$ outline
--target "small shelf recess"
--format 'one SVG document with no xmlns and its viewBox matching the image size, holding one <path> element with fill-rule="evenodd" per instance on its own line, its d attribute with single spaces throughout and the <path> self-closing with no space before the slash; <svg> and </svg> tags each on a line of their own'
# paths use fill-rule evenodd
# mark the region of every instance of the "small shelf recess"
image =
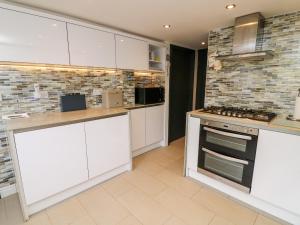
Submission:
<svg viewBox="0 0 300 225">
<path fill-rule="evenodd" d="M 273 57 L 274 56 L 273 51 L 269 50 L 267 51 L 261 51 L 246 53 L 239 54 L 225 55 L 220 55 L 216 57 L 216 59 L 221 60 L 227 61 L 240 60 L 258 60 L 269 59 Z"/>
<path fill-rule="evenodd" d="M 165 56 L 166 52 L 164 47 L 152 45 L 150 43 L 149 48 L 149 68 L 150 70 L 159 71 L 164 71 L 165 69 Z"/>
</svg>

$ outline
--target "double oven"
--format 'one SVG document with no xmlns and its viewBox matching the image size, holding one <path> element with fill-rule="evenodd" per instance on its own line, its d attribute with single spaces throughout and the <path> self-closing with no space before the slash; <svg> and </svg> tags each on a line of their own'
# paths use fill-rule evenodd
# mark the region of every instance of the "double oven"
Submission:
<svg viewBox="0 0 300 225">
<path fill-rule="evenodd" d="M 250 192 L 253 174 L 254 166 L 259 130 L 254 128 L 219 122 L 206 120 L 201 120 L 198 161 L 198 172 L 202 173 L 213 178 L 226 183 L 245 192 Z"/>
</svg>

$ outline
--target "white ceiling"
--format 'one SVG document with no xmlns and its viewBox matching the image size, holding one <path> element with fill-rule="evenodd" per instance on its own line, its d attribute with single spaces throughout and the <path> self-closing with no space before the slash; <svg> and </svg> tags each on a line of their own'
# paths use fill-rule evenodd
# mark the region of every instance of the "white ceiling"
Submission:
<svg viewBox="0 0 300 225">
<path fill-rule="evenodd" d="M 300 10 L 300 0 L 176 0 L 79 0 L 14 0 L 12 1 L 60 13 L 74 17 L 89 20 L 104 25 L 148 37 L 166 41 L 188 47 L 195 48 L 201 48 L 201 42 L 206 40 L 209 31 L 216 28 L 232 25 L 235 17 L 259 11 L 266 17 L 294 11 Z M 238 6 L 232 10 L 226 10 L 224 6 L 232 2 Z M 172 26 L 170 30 L 163 29 L 163 24 L 169 24 Z"/>
</svg>

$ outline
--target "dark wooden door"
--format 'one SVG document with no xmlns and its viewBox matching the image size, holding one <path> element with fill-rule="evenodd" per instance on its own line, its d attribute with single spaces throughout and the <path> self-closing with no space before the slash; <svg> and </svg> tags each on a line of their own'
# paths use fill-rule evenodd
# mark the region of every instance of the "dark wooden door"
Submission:
<svg viewBox="0 0 300 225">
<path fill-rule="evenodd" d="M 197 79 L 196 98 L 196 109 L 200 109 L 204 107 L 205 95 L 206 76 L 207 68 L 207 54 L 208 50 L 206 49 L 202 49 L 198 50 L 198 62 Z"/>
<path fill-rule="evenodd" d="M 185 136 L 186 113 L 192 110 L 193 92 L 194 71 L 195 59 L 195 51 L 190 49 L 179 47 L 180 46 L 171 45 L 170 50 L 170 90 L 169 97 L 170 95 L 169 116 L 169 142 Z"/>
</svg>

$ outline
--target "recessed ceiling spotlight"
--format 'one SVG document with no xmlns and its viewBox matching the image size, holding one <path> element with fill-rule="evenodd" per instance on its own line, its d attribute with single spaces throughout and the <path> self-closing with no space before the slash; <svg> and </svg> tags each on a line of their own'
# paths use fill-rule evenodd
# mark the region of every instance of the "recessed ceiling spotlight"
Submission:
<svg viewBox="0 0 300 225">
<path fill-rule="evenodd" d="M 171 27 L 172 26 L 167 24 L 162 26 L 166 29 L 170 29 Z"/>
<path fill-rule="evenodd" d="M 201 45 L 205 45 L 207 43 L 205 42 L 201 42 Z"/>
<path fill-rule="evenodd" d="M 233 9 L 237 6 L 234 4 L 229 4 L 228 6 L 227 4 L 225 8 L 229 10 L 232 9 Z"/>
</svg>

